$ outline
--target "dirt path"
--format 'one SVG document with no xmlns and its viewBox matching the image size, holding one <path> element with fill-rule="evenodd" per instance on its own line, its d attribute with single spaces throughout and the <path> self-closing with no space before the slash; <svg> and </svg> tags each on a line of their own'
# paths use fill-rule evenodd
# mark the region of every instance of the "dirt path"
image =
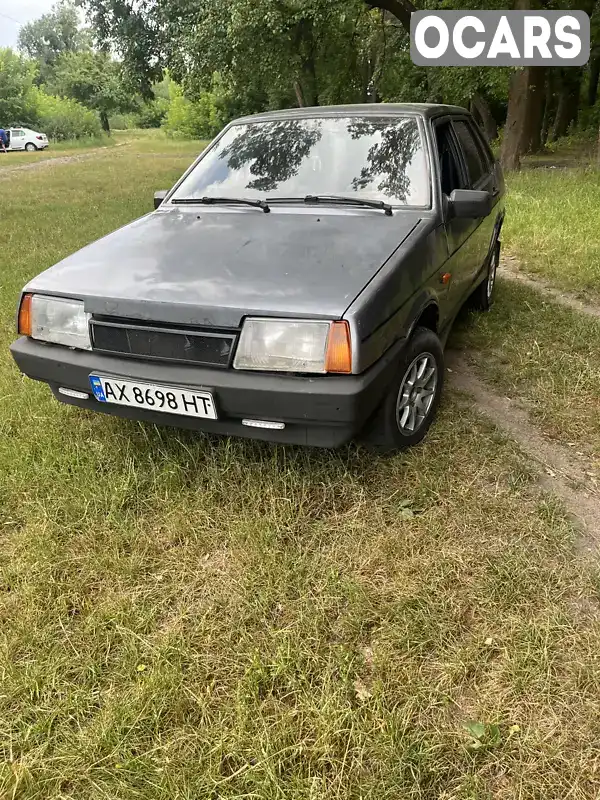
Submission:
<svg viewBox="0 0 600 800">
<path fill-rule="evenodd" d="M 471 402 L 464 396 L 460 402 L 491 420 L 504 433 L 518 443 L 521 448 L 539 467 L 539 483 L 545 489 L 553 492 L 561 498 L 582 533 L 578 545 L 582 550 L 597 552 L 600 548 L 600 475 L 596 475 L 592 465 L 585 455 L 542 435 L 532 424 L 525 409 L 520 406 L 518 400 L 500 395 L 476 377 L 465 356 L 450 349 L 446 355 L 449 370 L 447 378 L 449 387 L 471 397 Z"/>
<path fill-rule="evenodd" d="M 556 288 L 541 278 L 533 278 L 521 271 L 518 260 L 510 256 L 503 256 L 500 263 L 499 270 L 500 275 L 510 280 L 533 288 L 561 305 L 596 318 L 600 318 L 600 306 L 584 302 L 579 299 L 574 295 Z"/>
<path fill-rule="evenodd" d="M 30 171 L 60 164 L 75 163 L 91 159 L 100 157 L 117 148 L 128 146 L 129 142 L 123 142 L 113 145 L 100 147 L 91 152 L 66 156 L 50 157 L 28 164 L 22 164 L 0 169 L 0 178 L 5 175 L 21 171 Z"/>
</svg>

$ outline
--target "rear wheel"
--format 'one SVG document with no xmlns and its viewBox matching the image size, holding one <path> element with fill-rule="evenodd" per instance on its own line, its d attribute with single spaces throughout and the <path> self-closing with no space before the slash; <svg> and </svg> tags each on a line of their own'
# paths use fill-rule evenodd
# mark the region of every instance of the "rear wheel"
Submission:
<svg viewBox="0 0 600 800">
<path fill-rule="evenodd" d="M 366 444 L 385 452 L 407 448 L 420 442 L 426 434 L 435 416 L 440 400 L 444 378 L 444 360 L 442 347 L 438 337 L 432 330 L 418 327 L 409 341 L 398 364 L 397 372 L 398 376 L 390 388 L 381 406 L 363 436 Z"/>
<path fill-rule="evenodd" d="M 499 240 L 496 240 L 486 276 L 472 295 L 472 305 L 476 310 L 487 311 L 491 308 L 494 300 L 494 292 L 496 281 L 497 269 L 499 264 L 500 250 L 501 245 Z"/>
<path fill-rule="evenodd" d="M 36 145 L 30 142 L 28 142 L 25 146 L 25 150 L 30 152 L 34 151 L 38 150 L 37 149 Z"/>
</svg>

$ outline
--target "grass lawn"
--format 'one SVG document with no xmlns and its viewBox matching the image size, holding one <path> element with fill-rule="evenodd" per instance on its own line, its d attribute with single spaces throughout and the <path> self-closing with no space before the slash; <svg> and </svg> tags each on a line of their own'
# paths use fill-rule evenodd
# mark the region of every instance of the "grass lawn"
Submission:
<svg viewBox="0 0 600 800">
<path fill-rule="evenodd" d="M 472 313 L 460 319 L 451 336 L 450 345 L 468 350 L 479 372 L 508 396 L 522 398 L 531 414 L 549 436 L 581 447 L 600 459 L 600 320 L 574 312 L 546 299 L 538 292 L 522 285 L 500 279 L 497 288 L 497 303 L 493 313 L 484 315 Z"/>
<path fill-rule="evenodd" d="M 173 153 L 180 156 L 189 153 L 195 157 L 205 146 L 205 142 L 189 141 L 180 141 L 168 138 L 161 131 L 151 130 L 128 130 L 126 131 L 114 131 L 111 136 L 104 136 L 99 139 L 89 138 L 59 142 L 51 142 L 50 147 L 46 150 L 34 152 L 9 152 L 5 154 L 0 153 L 0 174 L 2 169 L 34 163 L 64 157 L 83 155 L 94 153 L 102 154 L 102 150 L 116 146 L 133 145 L 136 152 L 141 153 L 155 152 L 163 154 Z"/>
<path fill-rule="evenodd" d="M 378 458 L 353 446 L 331 453 L 206 437 L 93 415 L 56 403 L 46 387 L 21 377 L 8 355 L 18 291 L 27 279 L 78 247 L 151 208 L 153 190 L 170 185 L 192 160 L 199 146 L 150 138 L 92 160 L 4 176 L 2 184 L 11 197 L 0 226 L 0 614 L 0 798 L 94 800 L 236 798 L 307 800 L 361 799 L 478 800 L 529 798 L 587 800 L 597 796 L 600 698 L 600 582 L 596 569 L 579 551 L 576 532 L 554 498 L 539 493 L 528 464 L 515 445 L 447 398 L 424 447 L 392 458 Z M 583 359 L 593 333 L 576 317 L 527 316 L 527 293 L 502 286 L 495 312 L 458 335 L 483 348 L 493 344 L 488 377 L 505 382 L 512 363 L 520 392 L 531 373 L 557 414 L 561 395 L 575 408 L 575 389 L 557 343 L 566 337 L 578 344 L 577 359 Z M 523 357 L 533 324 L 552 379 Z M 36 208 L 35 224 L 23 224 L 21 208 Z M 583 385 L 593 398 L 593 371 Z"/>
<path fill-rule="evenodd" d="M 100 148 L 112 147 L 120 140 L 116 137 L 89 138 L 59 142 L 51 142 L 47 149 L 34 152 L 12 151 L 5 154 L 0 152 L 0 169 L 27 164 L 54 158 L 81 154 L 96 151 Z"/>
<path fill-rule="evenodd" d="M 527 169 L 510 177 L 509 195 L 510 209 L 503 231 L 503 241 L 506 248 L 520 259 L 524 268 L 532 274 L 537 273 L 557 286 L 600 301 L 600 238 L 598 234 L 598 215 L 600 207 L 600 170 L 592 168 L 557 168 Z"/>
</svg>

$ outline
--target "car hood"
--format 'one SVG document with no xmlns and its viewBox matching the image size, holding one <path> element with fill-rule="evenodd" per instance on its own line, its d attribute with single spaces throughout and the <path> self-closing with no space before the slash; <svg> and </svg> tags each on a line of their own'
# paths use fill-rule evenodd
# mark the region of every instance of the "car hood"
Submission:
<svg viewBox="0 0 600 800">
<path fill-rule="evenodd" d="M 392 218 L 378 211 L 345 209 L 278 209 L 267 215 L 254 209 L 241 210 L 192 208 L 155 211 L 88 246 L 36 277 L 25 290 L 83 299 L 90 313 L 182 324 L 237 327 L 245 315 L 285 316 L 338 318 L 419 222 L 418 211 L 395 212 Z"/>
</svg>

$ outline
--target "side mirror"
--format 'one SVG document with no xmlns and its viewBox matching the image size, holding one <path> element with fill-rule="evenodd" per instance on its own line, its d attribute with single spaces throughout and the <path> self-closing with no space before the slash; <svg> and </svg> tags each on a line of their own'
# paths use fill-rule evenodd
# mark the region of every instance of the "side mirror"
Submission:
<svg viewBox="0 0 600 800">
<path fill-rule="evenodd" d="M 452 217 L 460 218 L 475 219 L 487 216 L 491 213 L 492 207 L 492 197 L 490 192 L 466 189 L 458 189 L 453 190 L 449 198 L 449 212 Z"/>
<path fill-rule="evenodd" d="M 168 193 L 168 190 L 162 190 L 154 192 L 154 208 L 155 210 L 159 208 Z"/>
</svg>

